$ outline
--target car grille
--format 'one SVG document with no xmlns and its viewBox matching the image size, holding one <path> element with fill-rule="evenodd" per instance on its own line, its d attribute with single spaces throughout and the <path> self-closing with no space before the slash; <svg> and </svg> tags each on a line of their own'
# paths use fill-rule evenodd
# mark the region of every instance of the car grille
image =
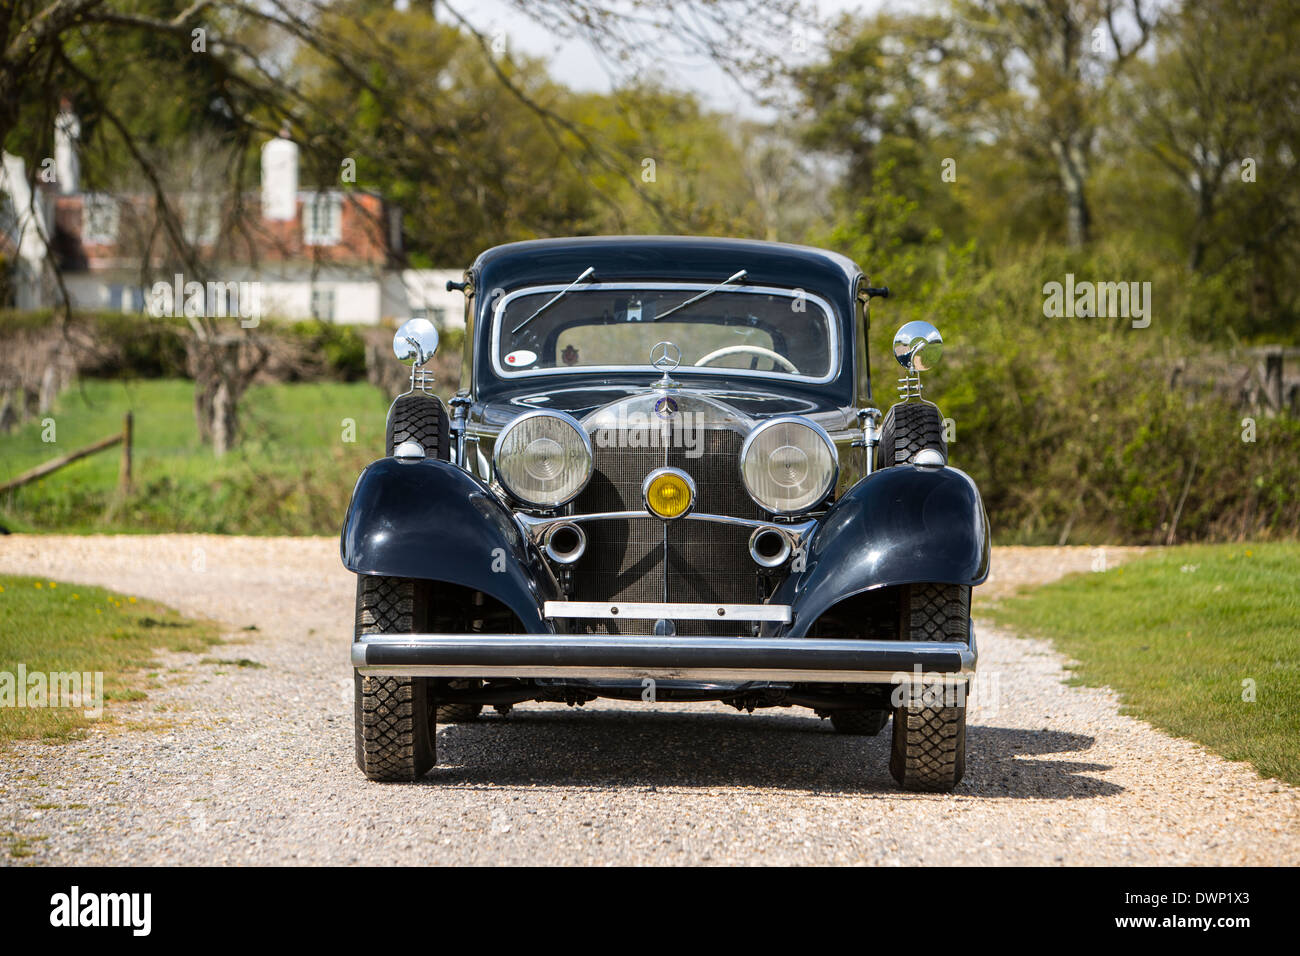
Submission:
<svg viewBox="0 0 1300 956">
<path fill-rule="evenodd" d="M 647 473 L 665 465 L 686 471 L 696 483 L 697 498 L 693 511 L 756 519 L 764 517 L 741 484 L 738 462 L 743 436 L 729 429 L 705 429 L 700 444 L 688 452 L 678 443 L 650 448 L 646 433 L 622 432 L 623 440 L 613 447 L 595 446 L 593 479 L 575 502 L 575 514 L 643 509 L 641 486 Z M 668 601 L 673 602 L 754 603 L 760 599 L 758 571 L 748 551 L 749 528 L 680 519 L 668 525 Z M 664 530 L 660 521 L 639 519 L 585 523 L 588 547 L 574 570 L 575 601 L 659 602 L 664 600 Z M 653 621 L 583 621 L 582 626 L 590 633 L 652 634 Z M 737 624 L 728 622 L 678 621 L 679 635 L 734 634 Z"/>
</svg>

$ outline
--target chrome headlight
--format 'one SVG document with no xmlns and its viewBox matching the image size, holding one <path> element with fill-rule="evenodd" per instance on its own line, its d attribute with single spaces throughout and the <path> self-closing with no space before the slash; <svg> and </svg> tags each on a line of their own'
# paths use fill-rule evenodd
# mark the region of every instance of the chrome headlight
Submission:
<svg viewBox="0 0 1300 956">
<path fill-rule="evenodd" d="M 493 457 L 495 475 L 510 494 L 523 502 L 540 507 L 557 507 L 573 499 L 586 485 L 592 475 L 593 461 L 591 442 L 584 428 L 568 414 L 545 411 L 524 413 L 509 423 L 498 436 Z"/>
<path fill-rule="evenodd" d="M 741 474 L 746 489 L 754 501 L 769 512 L 786 515 L 807 511 L 822 501 L 833 489 L 838 473 L 838 457 L 834 444 L 825 430 L 811 421 L 797 417 L 782 417 L 763 422 L 748 435 L 741 450 Z"/>
</svg>

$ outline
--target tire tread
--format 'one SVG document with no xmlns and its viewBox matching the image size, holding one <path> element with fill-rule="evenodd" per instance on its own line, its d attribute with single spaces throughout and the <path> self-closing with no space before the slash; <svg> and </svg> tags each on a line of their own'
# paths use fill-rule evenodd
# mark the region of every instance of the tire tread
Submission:
<svg viewBox="0 0 1300 956">
<path fill-rule="evenodd" d="M 417 391 L 400 396 L 393 402 L 389 412 L 386 433 L 386 455 L 391 456 L 398 445 L 409 440 L 417 441 L 425 451 L 426 457 L 444 460 L 449 460 L 448 415 L 441 401 L 432 395 Z"/>
<path fill-rule="evenodd" d="M 918 452 L 928 448 L 939 451 L 945 463 L 948 459 L 948 450 L 944 435 L 943 419 L 936 405 L 926 402 L 895 403 L 888 411 L 882 423 L 878 455 L 878 468 L 885 468 L 910 462 Z"/>
<path fill-rule="evenodd" d="M 921 700 L 906 700 L 895 708 L 889 772 L 905 790 L 949 793 L 964 776 L 966 755 L 966 711 L 964 703 L 958 705 L 930 702 L 923 693 Z M 926 583 L 907 586 L 904 604 L 903 635 L 912 640 L 965 641 L 969 634 L 970 586 Z M 936 693 L 943 694 L 947 688 L 935 688 Z"/>
<path fill-rule="evenodd" d="M 407 677 L 378 677 L 354 673 L 355 693 L 354 733 L 357 765 L 368 779 L 379 781 L 406 781 L 418 779 L 432 767 L 435 759 L 435 734 L 426 683 L 423 679 Z M 416 610 L 416 584 L 413 580 L 362 575 L 359 579 L 356 612 L 356 631 L 358 635 L 374 633 L 408 633 L 414 630 Z"/>
</svg>

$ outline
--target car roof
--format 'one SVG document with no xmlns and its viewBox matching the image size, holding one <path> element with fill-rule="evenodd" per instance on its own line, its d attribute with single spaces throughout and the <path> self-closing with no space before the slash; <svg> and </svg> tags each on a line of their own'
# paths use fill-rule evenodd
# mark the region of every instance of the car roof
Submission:
<svg viewBox="0 0 1300 956">
<path fill-rule="evenodd" d="M 799 289 L 825 298 L 831 305 L 843 345 L 837 377 L 831 383 L 814 385 L 771 380 L 767 385 L 778 391 L 803 394 L 819 401 L 832 394 L 842 406 L 853 399 L 856 356 L 855 298 L 860 270 L 851 259 L 830 251 L 782 243 L 743 239 L 676 236 L 602 236 L 528 240 L 494 247 L 482 252 L 470 270 L 475 291 L 474 334 L 466 340 L 472 351 L 472 384 L 478 397 L 487 398 L 522 387 L 498 378 L 492 369 L 486 341 L 492 324 L 487 319 L 500 294 L 531 286 L 570 284 L 590 266 L 594 271 L 592 282 L 682 281 L 703 284 L 718 283 L 744 268 L 746 285 Z M 573 378 L 644 379 L 644 370 L 621 375 L 575 371 Z M 711 388 L 726 384 L 726 376 L 721 372 Z"/>
<path fill-rule="evenodd" d="M 619 279 L 673 279 L 721 281 L 740 269 L 748 270 L 747 283 L 800 287 L 821 285 L 824 290 L 842 289 L 862 272 L 852 260 L 835 252 L 792 244 L 745 239 L 685 236 L 595 236 L 529 240 L 497 246 L 482 252 L 473 266 L 479 288 L 510 287 L 541 282 L 570 281 L 589 266 L 595 270 L 595 281 Z"/>
</svg>

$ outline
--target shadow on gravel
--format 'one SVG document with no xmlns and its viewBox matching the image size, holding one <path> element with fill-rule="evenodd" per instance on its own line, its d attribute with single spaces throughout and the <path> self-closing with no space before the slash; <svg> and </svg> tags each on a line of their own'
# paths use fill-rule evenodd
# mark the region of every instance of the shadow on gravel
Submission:
<svg viewBox="0 0 1300 956">
<path fill-rule="evenodd" d="M 753 786 L 813 793 L 873 794 L 903 797 L 888 773 L 891 726 L 874 738 L 834 734 L 828 721 L 777 714 L 688 713 L 608 710 L 515 712 L 505 719 L 489 715 L 475 722 L 439 727 L 438 762 L 422 785 L 484 787 L 532 785 L 619 790 L 631 788 Z M 1094 742 L 1088 735 L 972 726 L 968 727 L 969 767 L 957 794 L 998 798 L 1075 799 L 1114 795 L 1124 788 L 1083 775 L 1107 766 L 1053 758 L 1049 755 L 1086 752 Z"/>
<path fill-rule="evenodd" d="M 1034 730 L 968 725 L 967 732 L 968 763 L 966 774 L 957 792 L 976 796 L 1010 798 L 1075 799 L 1111 796 L 1124 792 L 1124 787 L 1085 775 L 1110 769 L 1109 765 L 1050 758 L 1050 755 L 1081 753 L 1090 750 L 1096 740 L 1093 736 L 1050 730 Z"/>
</svg>

